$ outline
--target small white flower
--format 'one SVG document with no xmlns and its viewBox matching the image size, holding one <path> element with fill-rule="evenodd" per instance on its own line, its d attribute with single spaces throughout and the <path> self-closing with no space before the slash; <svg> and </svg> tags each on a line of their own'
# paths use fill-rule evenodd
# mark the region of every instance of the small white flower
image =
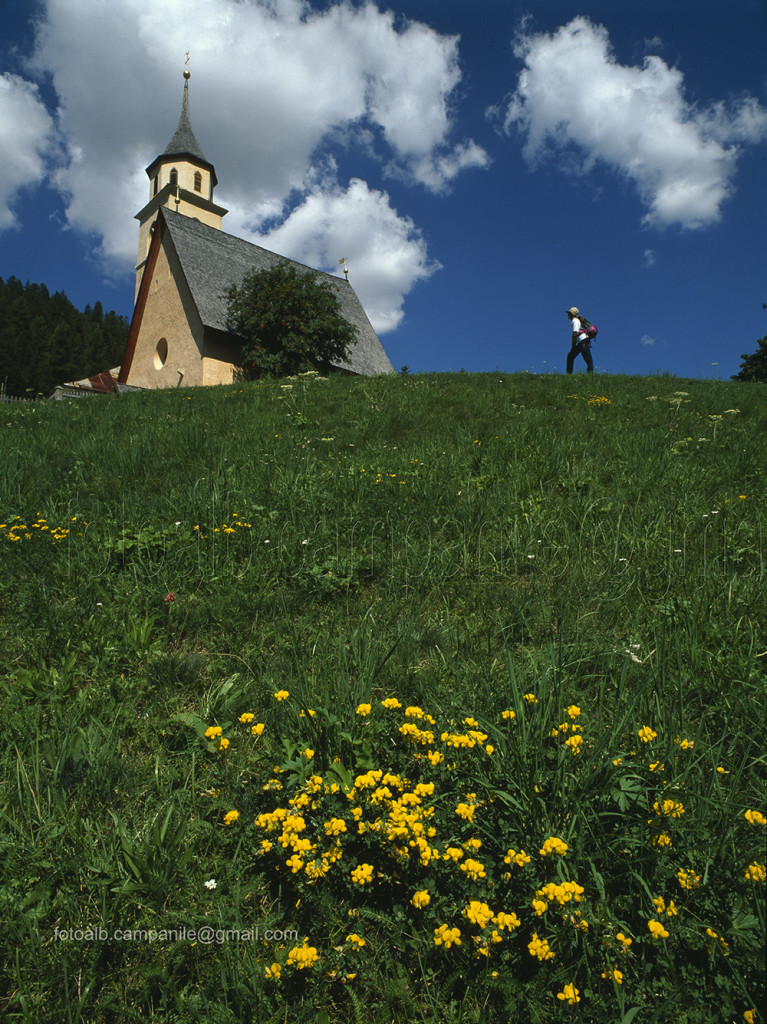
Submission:
<svg viewBox="0 0 767 1024">
<path fill-rule="evenodd" d="M 308 539 L 304 539 L 301 543 L 303 547 L 304 546 L 308 544 Z"/>
<path fill-rule="evenodd" d="M 217 881 L 213 878 L 208 880 L 204 883 L 207 890 L 215 890 L 217 887 Z"/>
</svg>

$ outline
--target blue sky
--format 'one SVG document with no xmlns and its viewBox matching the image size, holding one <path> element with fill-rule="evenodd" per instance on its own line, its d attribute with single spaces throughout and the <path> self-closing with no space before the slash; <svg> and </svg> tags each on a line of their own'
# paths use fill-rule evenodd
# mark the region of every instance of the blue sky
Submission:
<svg viewBox="0 0 767 1024">
<path fill-rule="evenodd" d="M 138 231 L 134 216 L 149 198 L 145 168 L 170 140 L 180 113 L 185 55 L 189 50 L 191 120 L 200 146 L 218 174 L 215 200 L 229 209 L 223 229 L 320 269 L 338 273 L 341 257 L 396 370 L 563 372 L 570 338 L 565 309 L 576 304 L 599 326 L 594 363 L 604 372 L 728 378 L 767 332 L 765 161 L 767 157 L 767 6 L 760 0 L 639 0 L 502 2 L 498 0 L 401 0 L 390 5 L 286 0 L 141 0 L 4 0 L 0 52 L 0 276 L 45 283 L 80 306 L 98 301 L 130 317 Z"/>
</svg>

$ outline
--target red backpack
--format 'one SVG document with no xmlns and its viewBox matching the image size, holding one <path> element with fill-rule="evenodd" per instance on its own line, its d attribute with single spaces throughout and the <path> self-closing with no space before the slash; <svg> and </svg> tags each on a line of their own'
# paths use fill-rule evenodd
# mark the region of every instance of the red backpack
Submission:
<svg viewBox="0 0 767 1024">
<path fill-rule="evenodd" d="M 594 339 L 598 333 L 597 327 L 581 314 L 577 314 L 581 325 L 580 329 L 582 333 L 585 333 L 590 341 Z"/>
</svg>

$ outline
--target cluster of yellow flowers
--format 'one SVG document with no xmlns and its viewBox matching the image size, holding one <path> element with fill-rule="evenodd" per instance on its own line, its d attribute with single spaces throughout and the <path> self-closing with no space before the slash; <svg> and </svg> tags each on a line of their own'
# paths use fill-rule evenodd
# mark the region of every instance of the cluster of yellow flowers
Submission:
<svg viewBox="0 0 767 1024">
<path fill-rule="evenodd" d="M 767 877 L 767 865 L 755 862 L 747 867 L 744 874 L 745 878 L 751 881 L 764 883 Z"/>
<path fill-rule="evenodd" d="M 46 537 L 56 544 L 70 536 L 70 527 L 50 526 L 46 518 L 38 515 L 34 522 L 24 522 L 20 516 L 13 516 L 8 523 L 0 523 L 0 531 L 8 531 L 0 534 L 10 542 L 30 541 L 36 536 Z M 73 516 L 69 522 L 78 523 L 78 516 Z M 86 527 L 88 522 L 82 521 L 82 527 Z M 82 536 L 82 532 L 78 529 L 77 536 Z"/>
<path fill-rule="evenodd" d="M 550 837 L 544 841 L 543 845 L 539 852 L 541 857 L 547 857 L 553 854 L 558 854 L 562 856 L 566 855 L 569 848 L 568 844 L 556 837 Z"/>
<path fill-rule="evenodd" d="M 377 708 L 399 715 L 384 715 L 401 756 L 404 747 L 410 767 L 400 773 L 372 767 L 351 777 L 336 757 L 338 769 L 323 776 L 305 764 L 297 779 L 292 768 L 278 768 L 263 786 L 265 792 L 287 789 L 284 805 L 259 813 L 254 824 L 260 834 L 256 849 L 301 896 L 301 886 L 318 884 L 330 871 L 352 893 L 377 893 L 380 886 L 403 886 L 402 902 L 408 903 L 432 932 L 434 946 L 446 950 L 463 947 L 463 955 L 504 957 L 504 941 L 524 923 L 515 912 L 493 908 L 513 898 L 521 917 L 546 927 L 548 934 L 534 932 L 527 946 L 530 956 L 541 963 L 556 959 L 557 920 L 588 933 L 588 907 L 580 908 L 587 892 L 576 880 L 562 878 L 569 844 L 556 835 L 543 836 L 536 861 L 522 848 L 506 847 L 500 877 L 494 876 L 495 844 L 466 834 L 477 825 L 482 830 L 494 796 L 459 790 L 451 802 L 446 794 L 456 792 L 462 758 L 494 750 L 487 740 L 494 727 L 467 715 L 440 732 L 434 718 L 418 706 L 404 706 L 396 697 L 381 700 L 356 704 L 357 729 L 375 728 Z M 612 925 L 590 923 L 602 941 L 601 976 L 615 985 L 624 984 L 624 974 L 613 961 L 630 964 L 632 937 L 618 931 L 612 941 Z M 650 797 L 655 846 L 671 847 L 672 822 L 689 815 L 675 787 L 675 797 Z M 680 913 L 673 899 L 660 895 L 653 898 L 654 915 L 646 922 L 650 940 L 669 939 L 672 919 Z M 561 736 L 574 755 L 583 747 L 582 708 L 571 703 L 550 736 Z M 305 971 L 320 959 L 317 949 L 306 940 L 289 951 L 286 961 L 265 968 L 267 979 L 278 980 L 286 966 Z M 538 698 L 532 692 L 524 695 L 517 711 L 506 709 L 499 716 L 513 733 L 516 716 L 537 715 Z M 445 884 L 453 900 L 456 889 L 462 896 L 461 919 L 441 919 L 439 895 Z M 676 881 L 684 892 L 701 886 L 701 878 L 692 868 L 679 868 Z M 444 762 L 449 790 L 439 793 L 439 784 L 429 780 L 429 766 Z M 350 932 L 342 956 L 360 955 L 367 939 Z M 581 1000 L 574 983 L 565 985 L 556 997 L 571 1007 Z M 204 735 L 223 751 L 229 743 L 220 726 L 210 726 Z M 247 711 L 237 722 L 258 737 L 266 728 Z M 748 881 L 765 882 L 765 866 L 755 861 L 744 870 Z M 638 730 L 639 749 L 657 738 L 658 733 L 647 724 Z M 767 824 L 761 811 L 747 809 L 744 820 L 754 828 Z M 706 935 L 726 956 L 728 949 L 725 939 L 709 928 Z M 344 981 L 355 976 L 346 972 L 347 964 L 328 974 Z M 241 816 L 233 809 L 224 815 L 224 825 L 233 825 Z M 693 750 L 694 741 L 676 738 L 680 751 Z M 536 880 L 520 898 L 519 887 L 528 876 Z M 274 692 L 276 702 L 290 701 L 288 689 Z M 660 773 L 666 767 L 657 760 L 649 768 Z M 307 748 L 302 753 L 309 760 L 314 752 Z M 507 889 L 495 888 L 502 882 L 511 883 Z M 429 865 L 436 874 L 419 871 Z M 304 707 L 301 717 L 315 713 Z"/>
<path fill-rule="evenodd" d="M 528 949 L 531 955 L 542 961 L 553 959 L 555 955 L 549 946 L 548 941 L 539 939 L 538 934 L 534 932 L 531 940 L 528 945 Z"/>
</svg>

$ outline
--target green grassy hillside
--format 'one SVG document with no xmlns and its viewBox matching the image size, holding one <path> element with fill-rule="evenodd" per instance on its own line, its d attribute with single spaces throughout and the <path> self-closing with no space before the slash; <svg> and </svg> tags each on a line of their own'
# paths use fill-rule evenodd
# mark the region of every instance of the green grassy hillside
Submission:
<svg viewBox="0 0 767 1024">
<path fill-rule="evenodd" d="M 423 1022 L 708 1022 L 758 1020 L 764 1011 L 767 638 L 765 587 L 767 405 L 764 386 L 657 378 L 508 375 L 497 373 L 357 379 L 303 377 L 279 382 L 0 407 L 0 675 L 6 739 L 0 775 L 1 1014 L 25 1022 Z"/>
</svg>

